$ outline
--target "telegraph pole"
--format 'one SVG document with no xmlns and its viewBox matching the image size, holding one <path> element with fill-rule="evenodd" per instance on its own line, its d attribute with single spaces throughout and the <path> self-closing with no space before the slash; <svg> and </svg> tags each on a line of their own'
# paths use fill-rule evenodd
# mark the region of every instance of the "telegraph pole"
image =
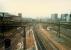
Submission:
<svg viewBox="0 0 71 50">
<path fill-rule="evenodd" d="M 4 27 L 6 27 L 8 26 L 5 26 L 5 22 L 7 21 L 4 21 L 5 15 L 5 13 L 1 13 L 3 14 L 2 23 L 2 29 L 3 37 L 3 41 L 4 45 L 3 43 L 4 47 L 4 50 L 11 50 L 11 40 L 5 37 L 4 33 L 3 30 L 4 32 Z"/>
<path fill-rule="evenodd" d="M 58 26 L 59 27 L 58 30 L 58 36 L 60 39 L 60 20 Z"/>
<path fill-rule="evenodd" d="M 22 17 L 20 13 L 21 18 L 20 23 L 21 21 L 21 26 L 23 29 L 23 36 L 22 34 L 23 38 L 23 50 L 26 50 L 26 27 L 25 22 L 22 21 Z"/>
<path fill-rule="evenodd" d="M 23 35 L 24 33 L 23 37 L 24 41 L 23 42 L 23 47 L 24 45 L 23 50 L 26 50 L 26 31 L 25 30 L 26 26 L 23 26 L 24 31 Z"/>
<path fill-rule="evenodd" d="M 4 25 L 4 13 L 1 14 L 3 14 L 2 21 L 2 30 L 1 30 L 3 34 L 3 41 L 4 39 L 4 32 L 3 31 L 4 27 L 3 29 Z"/>
<path fill-rule="evenodd" d="M 57 23 L 58 27 L 57 32 L 57 37 L 60 38 L 60 20 L 58 20 L 58 25 Z"/>
</svg>

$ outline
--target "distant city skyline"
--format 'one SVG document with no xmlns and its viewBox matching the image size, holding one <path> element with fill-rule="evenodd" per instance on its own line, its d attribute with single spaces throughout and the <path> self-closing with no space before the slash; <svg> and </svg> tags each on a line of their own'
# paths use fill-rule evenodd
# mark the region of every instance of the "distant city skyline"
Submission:
<svg viewBox="0 0 71 50">
<path fill-rule="evenodd" d="M 17 15 L 18 13 L 22 13 L 24 17 L 37 18 L 44 17 L 48 17 L 49 14 L 54 13 L 70 13 L 71 9 L 71 0 L 0 0 L 0 11 L 12 13 Z"/>
</svg>

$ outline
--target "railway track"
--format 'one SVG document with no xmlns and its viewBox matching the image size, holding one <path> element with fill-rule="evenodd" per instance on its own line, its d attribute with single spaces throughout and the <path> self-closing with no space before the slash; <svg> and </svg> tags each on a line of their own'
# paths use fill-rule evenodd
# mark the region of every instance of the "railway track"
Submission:
<svg viewBox="0 0 71 50">
<path fill-rule="evenodd" d="M 60 33 L 65 36 L 69 38 L 71 38 L 71 34 L 70 36 L 71 33 L 71 30 L 69 29 L 65 29 L 67 28 L 60 27 Z M 58 29 L 53 27 L 52 30 L 58 32 L 55 30 L 59 30 Z M 58 26 L 57 25 L 57 27 L 58 27 Z"/>
<path fill-rule="evenodd" d="M 51 41 L 47 38 L 48 39 L 44 38 L 44 36 L 38 32 L 35 32 L 34 34 L 37 42 L 38 48 L 40 50 L 59 50 L 59 48 L 57 48 L 57 46 Z"/>
<path fill-rule="evenodd" d="M 44 45 L 40 38 L 38 37 L 37 33 L 34 33 L 37 44 L 38 48 L 38 50 L 47 50 Z"/>
<path fill-rule="evenodd" d="M 52 50 L 59 50 L 59 48 L 55 45 L 56 44 L 52 42 L 48 37 L 44 36 L 42 35 L 44 34 L 41 34 L 39 35 L 42 40 L 42 42 L 43 42 L 45 47 L 47 48 L 45 49 Z"/>
</svg>

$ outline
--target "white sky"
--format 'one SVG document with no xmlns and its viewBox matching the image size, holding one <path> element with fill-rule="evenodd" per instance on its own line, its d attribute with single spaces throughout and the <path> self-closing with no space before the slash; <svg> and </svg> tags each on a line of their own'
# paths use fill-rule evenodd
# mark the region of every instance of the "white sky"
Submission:
<svg viewBox="0 0 71 50">
<path fill-rule="evenodd" d="M 67 12 L 67 13 L 71 11 L 71 0 L 0 0 L 0 11 L 4 11 L 9 12 L 15 14 L 21 13 L 24 15 L 22 16 L 29 17 L 33 17 L 33 18 L 37 17 L 41 17 L 45 16 L 45 17 L 49 15 L 47 14 L 56 13 L 63 13 Z"/>
</svg>

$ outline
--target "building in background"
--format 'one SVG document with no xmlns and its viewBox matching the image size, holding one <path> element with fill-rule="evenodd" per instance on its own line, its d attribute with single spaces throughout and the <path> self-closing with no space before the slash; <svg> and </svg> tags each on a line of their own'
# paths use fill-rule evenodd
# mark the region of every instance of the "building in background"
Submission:
<svg viewBox="0 0 71 50">
<path fill-rule="evenodd" d="M 61 21 L 64 22 L 70 22 L 71 20 L 71 15 L 69 14 L 61 14 Z"/>
<path fill-rule="evenodd" d="M 70 21 L 71 23 L 71 12 L 69 16 L 70 16 L 69 22 Z"/>
<path fill-rule="evenodd" d="M 15 50 L 17 49 L 15 49 L 16 47 L 16 46 L 18 43 L 21 37 L 22 36 L 19 36 L 17 37 L 18 34 L 16 30 L 17 28 L 16 24 L 17 25 L 20 25 L 19 21 L 21 20 L 21 15 L 15 15 L 5 12 L 0 12 L 0 50 L 4 50 L 4 46 L 5 46 L 5 49 L 10 50 L 10 49 Z M 3 38 L 4 37 L 6 38 Z M 5 44 L 6 45 L 4 45 L 4 44 Z"/>
<path fill-rule="evenodd" d="M 55 23 L 56 22 L 58 21 L 58 14 L 56 13 L 52 14 L 51 15 L 51 21 Z"/>
</svg>

